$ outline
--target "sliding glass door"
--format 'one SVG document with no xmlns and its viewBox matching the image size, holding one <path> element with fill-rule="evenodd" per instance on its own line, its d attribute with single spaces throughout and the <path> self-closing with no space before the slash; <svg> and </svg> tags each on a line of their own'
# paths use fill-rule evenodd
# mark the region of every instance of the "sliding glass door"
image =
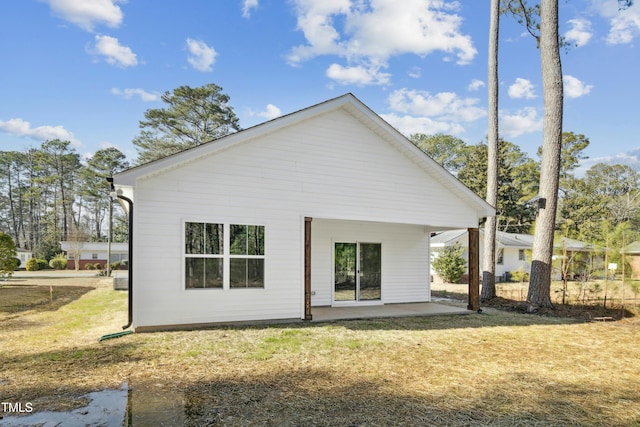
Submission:
<svg viewBox="0 0 640 427">
<path fill-rule="evenodd" d="M 381 299 L 381 243 L 344 243 L 340 242 L 334 244 L 334 301 L 369 301 Z"/>
</svg>

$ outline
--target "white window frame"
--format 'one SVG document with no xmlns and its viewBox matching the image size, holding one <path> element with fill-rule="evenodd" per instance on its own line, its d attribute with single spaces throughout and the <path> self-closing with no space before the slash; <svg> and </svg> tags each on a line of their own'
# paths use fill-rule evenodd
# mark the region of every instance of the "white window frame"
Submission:
<svg viewBox="0 0 640 427">
<path fill-rule="evenodd" d="M 182 261 L 181 265 L 182 273 L 182 291 L 191 291 L 198 290 L 203 291 L 207 290 L 214 291 L 228 291 L 257 290 L 261 291 L 267 288 L 266 272 L 266 268 L 263 269 L 263 287 L 230 287 L 231 259 L 266 259 L 266 252 L 267 228 L 264 224 L 214 221 L 197 219 L 186 219 L 182 221 L 181 233 Z M 185 232 L 187 223 L 214 224 L 222 224 L 223 228 L 223 254 L 186 254 Z M 186 258 L 215 258 L 223 260 L 222 265 L 223 284 L 222 288 L 186 288 L 186 268 L 185 263 Z M 259 226 L 264 228 L 264 236 L 265 254 L 261 255 L 251 255 L 231 254 L 231 225 Z"/>
</svg>

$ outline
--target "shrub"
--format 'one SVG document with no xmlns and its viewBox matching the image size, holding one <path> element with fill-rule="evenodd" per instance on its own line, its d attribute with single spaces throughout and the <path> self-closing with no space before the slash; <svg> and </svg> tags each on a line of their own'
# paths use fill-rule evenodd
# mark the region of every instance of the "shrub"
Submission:
<svg viewBox="0 0 640 427">
<path fill-rule="evenodd" d="M 39 266 L 38 260 L 35 258 L 30 258 L 26 263 L 25 269 L 28 271 L 36 271 L 40 269 Z"/>
<path fill-rule="evenodd" d="M 529 280 L 529 273 L 525 272 L 524 271 L 522 267 L 521 267 L 516 270 L 517 271 L 510 272 L 511 277 L 511 281 L 518 282 L 528 282 Z"/>
<path fill-rule="evenodd" d="M 101 264 L 100 263 L 96 263 L 95 262 L 94 267 L 97 270 L 101 270 L 102 268 Z"/>
<path fill-rule="evenodd" d="M 86 263 L 84 268 L 86 269 L 84 270 L 94 270 L 95 268 L 95 266 L 94 265 L 90 263 Z"/>
<path fill-rule="evenodd" d="M 67 268 L 67 261 L 63 254 L 59 253 L 53 258 L 49 261 L 49 266 L 54 269 L 59 270 L 63 270 Z"/>
<path fill-rule="evenodd" d="M 116 261 L 111 264 L 111 268 L 112 270 L 116 270 L 120 268 L 120 261 Z"/>
<path fill-rule="evenodd" d="M 41 270 L 49 268 L 49 263 L 44 259 L 40 259 L 38 258 L 37 260 L 38 270 Z"/>
<path fill-rule="evenodd" d="M 17 254 L 15 244 L 12 238 L 6 233 L 0 232 L 0 276 L 8 275 L 12 274 L 17 267 L 15 262 Z"/>
<path fill-rule="evenodd" d="M 439 256 L 432 260 L 432 265 L 437 274 L 446 282 L 453 283 L 459 282 L 466 269 L 466 261 L 462 256 L 464 250 L 458 242 L 452 246 L 445 247 L 439 252 Z"/>
</svg>

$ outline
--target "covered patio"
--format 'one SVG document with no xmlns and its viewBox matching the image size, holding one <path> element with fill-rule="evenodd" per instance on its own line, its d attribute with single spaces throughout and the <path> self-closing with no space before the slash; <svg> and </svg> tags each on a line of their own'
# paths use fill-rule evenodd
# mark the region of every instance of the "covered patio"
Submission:
<svg viewBox="0 0 640 427">
<path fill-rule="evenodd" d="M 462 307 L 458 307 L 434 302 L 426 302 L 422 303 L 407 303 L 376 305 L 362 306 L 350 306 L 336 307 L 326 306 L 312 307 L 312 322 L 324 322 L 338 320 L 395 317 L 425 316 L 446 315 L 454 315 L 471 314 L 475 312 Z"/>
</svg>

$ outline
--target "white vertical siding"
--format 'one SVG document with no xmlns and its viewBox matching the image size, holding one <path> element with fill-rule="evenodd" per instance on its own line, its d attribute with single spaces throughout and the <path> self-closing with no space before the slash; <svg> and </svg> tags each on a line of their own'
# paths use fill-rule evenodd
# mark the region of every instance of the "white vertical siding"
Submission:
<svg viewBox="0 0 640 427">
<path fill-rule="evenodd" d="M 303 217 L 361 221 L 357 229 L 363 233 L 351 235 L 359 241 L 378 237 L 383 243 L 384 281 L 383 302 L 428 301 L 429 294 L 428 238 L 417 224 L 440 226 L 467 227 L 477 223 L 476 212 L 426 172 L 344 110 L 337 110 L 258 138 L 159 174 L 137 179 L 135 192 L 134 237 L 134 326 L 142 326 L 303 317 Z M 265 289 L 221 289 L 185 290 L 183 280 L 183 225 L 185 221 L 265 225 Z M 332 248 L 326 244 L 335 232 L 314 219 L 313 256 L 314 305 L 327 303 L 327 269 L 322 267 L 331 258 Z M 348 235 L 352 223 L 332 222 L 331 226 Z"/>
</svg>

